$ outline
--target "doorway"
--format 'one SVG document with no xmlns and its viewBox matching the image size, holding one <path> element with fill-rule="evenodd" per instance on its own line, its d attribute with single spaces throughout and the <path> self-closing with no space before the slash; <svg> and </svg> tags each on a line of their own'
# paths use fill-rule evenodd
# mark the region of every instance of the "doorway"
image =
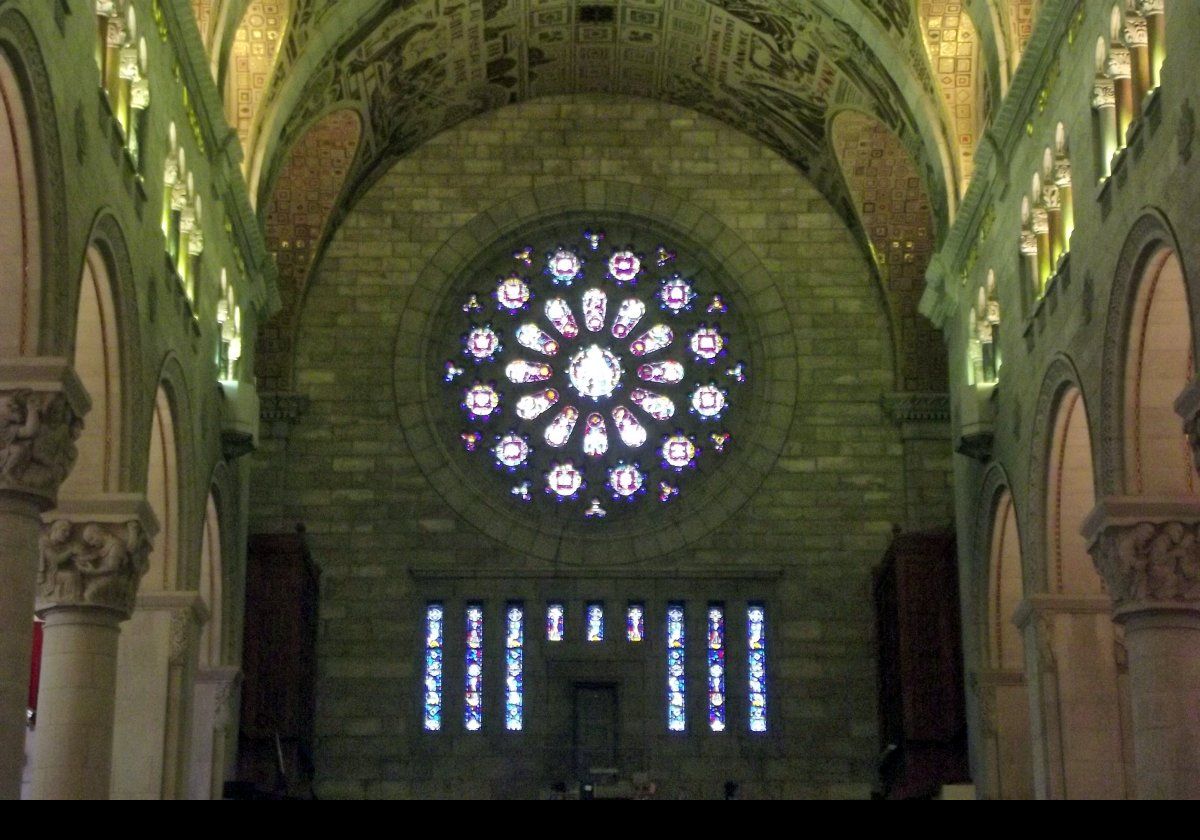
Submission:
<svg viewBox="0 0 1200 840">
<path fill-rule="evenodd" d="M 592 780 L 596 770 L 617 770 L 617 688 L 615 683 L 577 683 L 574 688 L 574 758 L 576 775 L 579 780 Z"/>
</svg>

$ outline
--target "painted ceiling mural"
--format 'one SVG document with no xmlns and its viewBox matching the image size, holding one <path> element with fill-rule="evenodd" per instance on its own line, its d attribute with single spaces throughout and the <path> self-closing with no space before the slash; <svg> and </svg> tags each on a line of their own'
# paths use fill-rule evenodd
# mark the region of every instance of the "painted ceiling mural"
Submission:
<svg viewBox="0 0 1200 840">
<path fill-rule="evenodd" d="M 350 180 L 359 191 L 398 157 L 452 125 L 493 108 L 547 94 L 594 91 L 651 97 L 698 110 L 761 139 L 804 171 L 853 225 L 856 218 L 825 129 L 832 108 L 851 107 L 874 114 L 900 137 L 915 159 L 927 159 L 914 118 L 893 76 L 856 27 L 826 7 L 869 14 L 892 41 L 905 75 L 932 97 L 935 90 L 910 0 L 392 0 L 296 0 L 277 69 L 265 97 L 268 101 L 294 82 L 288 68 L 308 63 L 312 69 L 273 147 L 286 151 L 314 121 L 335 107 L 359 106 L 365 115 L 364 151 Z M 284 154 L 276 152 L 266 165 L 262 186 L 274 183 Z M 946 216 L 940 189 L 930 188 L 936 214 Z M 938 184 L 937 166 L 926 165 L 923 176 Z"/>
</svg>

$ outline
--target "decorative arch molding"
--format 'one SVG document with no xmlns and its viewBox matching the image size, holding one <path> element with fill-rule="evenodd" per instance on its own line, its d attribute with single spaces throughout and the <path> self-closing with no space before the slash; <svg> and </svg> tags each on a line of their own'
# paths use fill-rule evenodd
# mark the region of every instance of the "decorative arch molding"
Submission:
<svg viewBox="0 0 1200 840">
<path fill-rule="evenodd" d="M 74 319 L 66 316 L 71 310 L 64 307 L 64 285 L 69 288 L 76 283 L 79 273 L 71 273 L 66 188 L 59 127 L 54 94 L 40 44 L 33 28 L 17 9 L 0 10 L 0 49 L 14 73 L 21 90 L 29 123 L 38 200 L 38 241 L 40 257 L 34 292 L 38 302 L 35 328 L 38 335 L 30 337 L 24 355 L 65 356 L 73 340 Z"/>
<path fill-rule="evenodd" d="M 1026 526 L 1022 533 L 1022 546 L 1024 586 L 1026 596 L 1050 592 L 1048 560 L 1051 551 L 1046 539 L 1049 510 L 1048 490 L 1053 454 L 1051 450 L 1055 440 L 1056 420 L 1064 395 L 1071 389 L 1078 390 L 1087 418 L 1092 461 L 1096 464 L 1097 435 L 1094 427 L 1098 416 L 1091 408 L 1094 403 L 1083 383 L 1075 363 L 1066 354 L 1059 354 L 1050 363 L 1046 370 L 1034 409 L 1028 470 L 1030 493 L 1026 503 Z"/>
<path fill-rule="evenodd" d="M 1018 498 L 1007 470 L 1002 463 L 994 462 L 987 469 L 980 484 L 980 491 L 976 497 L 979 501 L 976 512 L 971 542 L 973 566 L 968 580 L 970 601 L 980 609 L 978 617 L 980 622 L 986 622 L 990 611 L 988 602 L 990 585 L 992 544 L 996 522 L 997 508 L 1006 491 L 1009 495 L 1018 526 L 1018 534 L 1024 534 L 1020 526 L 1022 519 Z M 986 645 L 986 636 L 980 639 L 981 644 Z"/>
<path fill-rule="evenodd" d="M 240 664 L 242 640 L 240 631 L 243 597 L 242 538 L 237 527 L 239 520 L 239 480 L 234 469 L 224 460 L 219 460 L 212 471 L 205 500 L 206 507 L 210 498 L 215 508 L 220 540 L 218 548 L 221 564 L 219 585 L 221 594 L 220 615 L 212 614 L 209 621 L 219 621 L 221 628 L 220 646 L 216 651 L 217 659 L 212 665 L 236 665 Z"/>
<path fill-rule="evenodd" d="M 679 552 L 720 526 L 753 496 L 782 453 L 798 398 L 797 379 L 777 369 L 793 360 L 797 351 L 790 316 L 785 329 L 759 335 L 757 324 L 769 311 L 779 312 L 773 275 L 738 235 L 709 213 L 665 192 L 611 181 L 581 179 L 540 187 L 504 201 L 477 215 L 449 238 L 426 264 L 414 284 L 399 320 L 394 355 L 394 384 L 399 426 L 418 465 L 436 492 L 469 524 L 525 557 L 565 564 L 585 563 L 618 565 Z M 454 286 L 500 240 L 520 230 L 544 223 L 582 219 L 589 215 L 639 218 L 671 234 L 678 243 L 709 255 L 729 280 L 732 300 L 742 313 L 747 333 L 747 360 L 756 374 L 748 385 L 747 405 L 759 421 L 697 493 L 678 498 L 658 521 L 647 526 L 645 516 L 597 529 L 525 516 L 498 502 L 451 458 L 447 436 L 439 433 L 435 407 L 443 403 L 444 393 L 433 393 L 430 372 L 438 364 L 431 350 L 437 318 Z"/>
<path fill-rule="evenodd" d="M 1187 296 L 1192 340 L 1191 357 L 1197 358 L 1197 337 L 1200 333 L 1200 290 L 1193 288 L 1195 272 L 1188 265 L 1188 254 L 1180 245 L 1180 241 L 1167 215 L 1157 208 L 1148 208 L 1130 230 L 1118 258 L 1113 276 L 1104 333 L 1099 422 L 1101 444 L 1097 460 L 1098 496 L 1125 494 L 1130 486 L 1127 465 L 1125 422 L 1127 413 L 1126 398 L 1126 373 L 1133 319 L 1137 311 L 1141 286 L 1153 261 L 1165 251 L 1173 252 L 1180 262 Z"/>
<path fill-rule="evenodd" d="M 143 391 L 142 419 L 136 427 L 145 431 L 135 452 L 139 459 L 133 463 L 135 480 L 141 485 L 138 489 L 152 496 L 149 478 L 152 447 L 160 444 L 154 439 L 155 415 L 160 410 L 159 395 L 164 395 L 169 418 L 174 451 L 163 453 L 165 459 L 174 458 L 173 476 L 168 471 L 168 480 L 174 483 L 165 489 L 175 494 L 174 527 L 156 510 L 160 523 L 159 540 L 171 540 L 170 551 L 166 556 L 168 567 L 161 582 L 146 582 L 146 586 L 172 590 L 194 590 L 199 577 L 198 528 L 191 491 L 185 479 L 202 473 L 195 445 L 195 430 L 192 426 L 195 415 L 185 372 L 174 352 L 166 354 L 160 367 L 156 386 Z"/>
</svg>

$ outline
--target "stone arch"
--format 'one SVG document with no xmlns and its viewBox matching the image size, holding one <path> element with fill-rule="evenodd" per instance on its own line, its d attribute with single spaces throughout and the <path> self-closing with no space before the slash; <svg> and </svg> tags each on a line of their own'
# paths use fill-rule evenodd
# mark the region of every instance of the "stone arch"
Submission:
<svg viewBox="0 0 1200 840">
<path fill-rule="evenodd" d="M 145 461 L 147 499 L 161 527 L 150 558 L 150 568 L 142 582 L 142 591 L 170 591 L 194 588 L 198 571 L 198 558 L 186 549 L 194 543 L 187 493 L 184 487 L 184 478 L 193 473 L 195 467 L 189 448 L 190 435 L 186 423 L 190 415 L 190 404 L 182 369 L 174 356 L 169 356 L 162 367 L 153 401 L 150 405 Z"/>
<path fill-rule="evenodd" d="M 0 194 L 10 197 L 0 217 L 0 253 L 21 256 L 0 262 L 0 356 L 39 355 L 62 355 L 70 345 L 72 321 L 62 317 L 58 284 L 69 275 L 65 188 L 60 151 L 59 130 L 49 78 L 35 33 L 20 12 L 10 9 L 0 15 Z"/>
<path fill-rule="evenodd" d="M 1195 373 L 1197 319 L 1182 248 L 1167 218 L 1152 210 L 1136 222 L 1127 237 L 1115 269 L 1105 331 L 1101 431 L 1103 443 L 1100 460 L 1102 492 L 1113 495 L 1134 494 L 1174 495 L 1195 493 L 1197 482 L 1188 444 L 1173 404 Z"/>
<path fill-rule="evenodd" d="M 770 272 L 746 243 L 715 217 L 665 192 L 646 187 L 630 190 L 627 185 L 606 180 L 569 180 L 516 195 L 477 215 L 448 239 L 422 268 L 399 320 L 394 355 L 394 385 L 400 427 L 419 466 L 436 491 L 470 523 L 488 535 L 530 557 L 574 563 L 619 556 L 634 562 L 645 557 L 675 552 L 704 537 L 746 503 L 781 454 L 798 396 L 795 377 L 771 375 L 773 368 L 790 365 L 797 348 L 790 328 L 772 331 L 769 352 L 756 324 L 768 314 L 763 307 L 779 301 Z M 703 241 L 708 247 L 698 249 L 721 263 L 732 284 L 733 302 L 745 316 L 748 365 L 760 372 L 750 388 L 748 404 L 770 406 L 751 436 L 732 452 L 721 469 L 728 482 L 709 481 L 706 495 L 689 495 L 676 501 L 675 514 L 667 524 L 609 530 L 603 535 L 548 521 L 535 526 L 473 485 L 449 454 L 444 436 L 435 435 L 434 407 L 442 402 L 428 376 L 438 363 L 429 356 L 435 313 L 442 311 L 452 283 L 471 269 L 479 253 L 505 236 L 527 226 L 597 212 L 652 221 L 684 245 Z"/>
<path fill-rule="evenodd" d="M 986 477 L 976 528 L 977 577 L 976 590 L 980 640 L 978 686 L 983 739 L 977 759 L 978 775 L 983 797 L 995 799 L 1021 799 L 1033 796 L 1030 742 L 1029 698 L 1026 680 L 1024 643 L 1014 620 L 1023 596 L 1023 566 L 1017 508 L 1006 473 L 1001 466 L 995 464 Z"/>
</svg>

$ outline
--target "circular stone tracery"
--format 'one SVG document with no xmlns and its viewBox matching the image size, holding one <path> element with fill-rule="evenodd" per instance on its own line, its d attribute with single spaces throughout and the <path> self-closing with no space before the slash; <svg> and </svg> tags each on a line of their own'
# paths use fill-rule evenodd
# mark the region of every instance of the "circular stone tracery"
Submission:
<svg viewBox="0 0 1200 840">
<path fill-rule="evenodd" d="M 746 380 L 746 363 L 727 361 L 731 337 L 725 326 L 736 317 L 706 271 L 660 242 L 634 242 L 607 249 L 605 233 L 593 227 L 581 233 L 558 230 L 554 240 L 507 250 L 474 278 L 477 291 L 459 298 L 466 323 L 457 347 L 450 346 L 440 377 L 468 422 L 457 434 L 466 458 L 489 462 L 506 477 L 506 496 L 519 506 L 543 498 L 568 516 L 596 521 L 635 507 L 612 504 L 650 498 L 657 507 L 680 496 L 684 478 L 724 455 L 734 438 L 726 425 L 737 402 L 730 393 Z M 633 228 L 628 239 L 646 235 Z"/>
</svg>

